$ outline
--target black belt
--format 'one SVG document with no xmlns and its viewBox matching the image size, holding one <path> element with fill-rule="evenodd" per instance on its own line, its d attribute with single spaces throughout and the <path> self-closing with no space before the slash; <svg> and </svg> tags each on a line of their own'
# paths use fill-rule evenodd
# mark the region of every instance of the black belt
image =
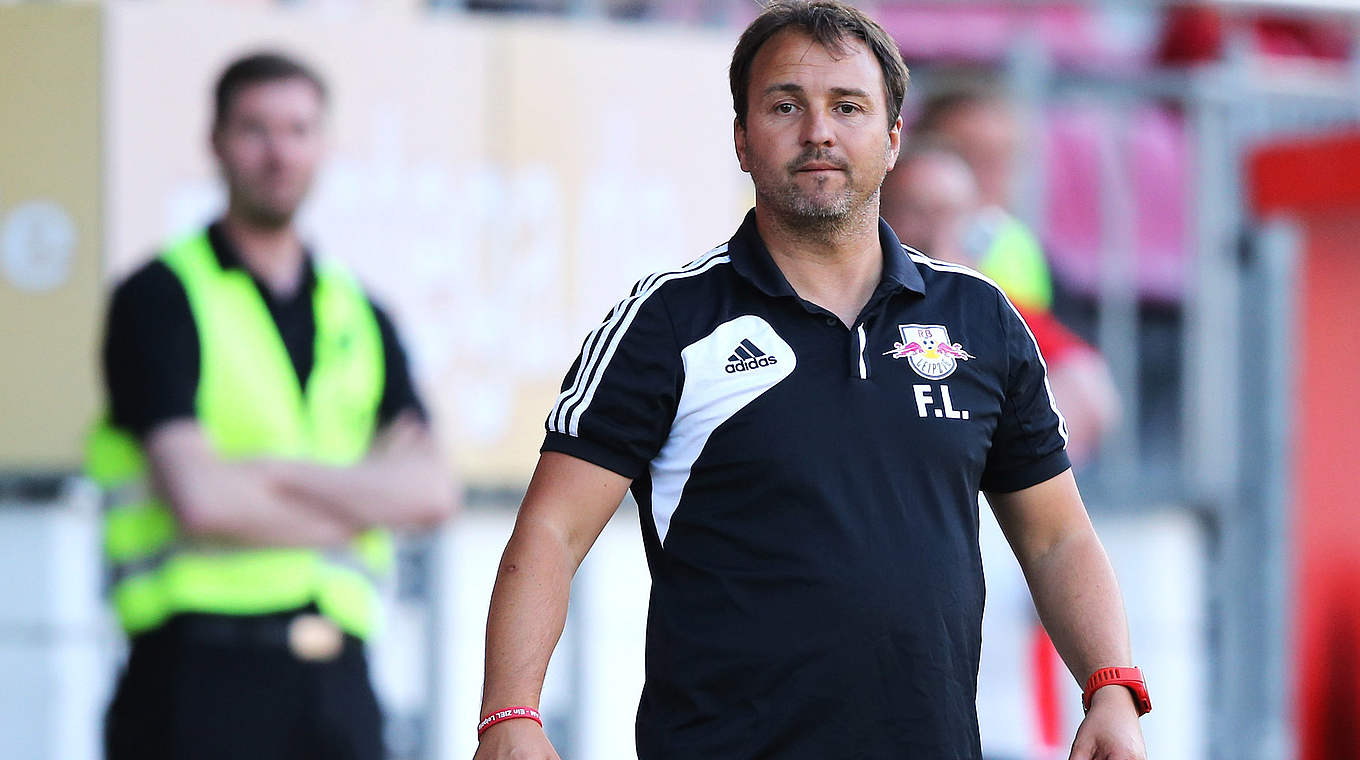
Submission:
<svg viewBox="0 0 1360 760">
<path fill-rule="evenodd" d="M 243 616 L 196 613 L 186 613 L 175 616 L 159 629 L 147 635 L 172 637 L 203 644 L 224 647 L 288 651 L 300 660 L 325 662 L 336 659 L 346 650 L 362 649 L 362 640 L 341 630 L 332 622 L 318 614 L 313 607 L 283 613 Z"/>
</svg>

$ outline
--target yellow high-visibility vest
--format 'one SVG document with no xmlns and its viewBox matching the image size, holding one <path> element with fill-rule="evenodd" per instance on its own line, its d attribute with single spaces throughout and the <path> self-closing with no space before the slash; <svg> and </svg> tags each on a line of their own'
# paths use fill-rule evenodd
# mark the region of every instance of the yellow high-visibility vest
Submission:
<svg viewBox="0 0 1360 760">
<path fill-rule="evenodd" d="M 173 244 L 161 257 L 185 288 L 201 346 L 201 367 L 196 399 L 196 416 L 216 454 L 227 460 L 264 457 L 293 458 L 343 467 L 361 460 L 371 444 L 385 381 L 384 349 L 377 318 L 357 282 L 337 264 L 319 264 L 313 297 L 316 329 L 315 362 L 303 388 L 262 296 L 246 270 L 222 268 L 204 232 Z M 129 635 L 156 628 L 176 613 L 193 612 L 244 615 L 280 612 L 313 603 L 344 630 L 362 638 L 373 633 L 379 618 L 377 577 L 391 571 L 394 551 L 389 533 L 376 529 L 360 534 L 347 549 L 324 551 L 306 548 L 230 548 L 206 545 L 182 534 L 173 511 L 151 487 L 144 454 L 136 437 L 104 420 L 97 424 L 87 445 L 87 472 L 107 492 L 103 543 L 114 574 L 112 597 L 117 616 Z"/>
<path fill-rule="evenodd" d="M 1052 307 L 1053 289 L 1051 274 L 1039 240 L 1022 222 L 1004 210 L 993 207 L 979 214 L 975 220 L 976 229 L 972 231 L 976 248 L 976 268 L 995 282 L 1018 307 L 1033 311 L 1046 311 Z"/>
</svg>

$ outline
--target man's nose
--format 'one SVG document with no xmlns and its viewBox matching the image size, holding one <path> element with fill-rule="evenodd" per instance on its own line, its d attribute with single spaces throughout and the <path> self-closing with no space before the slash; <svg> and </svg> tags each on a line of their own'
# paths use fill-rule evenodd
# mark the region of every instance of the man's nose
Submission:
<svg viewBox="0 0 1360 760">
<path fill-rule="evenodd" d="M 271 163 L 281 164 L 297 151 L 297 139 L 285 132 L 277 131 L 271 131 L 267 137 L 265 145 L 266 149 L 265 153 Z"/>
<path fill-rule="evenodd" d="M 266 156 L 273 159 L 285 148 L 285 141 L 282 135 L 278 132 L 274 130 L 268 130 L 263 133 L 262 145 Z"/>
<path fill-rule="evenodd" d="M 807 112 L 807 116 L 804 120 L 803 139 L 803 144 L 829 146 L 835 144 L 834 122 L 830 114 L 818 109 L 812 109 Z"/>
</svg>

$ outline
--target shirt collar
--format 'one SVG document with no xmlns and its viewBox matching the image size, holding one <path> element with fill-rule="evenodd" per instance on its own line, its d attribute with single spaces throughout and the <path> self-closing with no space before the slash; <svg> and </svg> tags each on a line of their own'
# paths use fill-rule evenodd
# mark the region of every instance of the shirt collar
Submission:
<svg viewBox="0 0 1360 760">
<path fill-rule="evenodd" d="M 269 292 L 255 275 L 246 267 L 238 249 L 225 233 L 222 223 L 218 220 L 207 227 L 207 237 L 219 265 L 223 270 L 236 269 L 246 272 L 261 286 L 261 292 L 268 294 Z M 316 275 L 310 250 L 304 247 L 302 280 L 297 293 L 310 293 L 316 284 Z"/>
<path fill-rule="evenodd" d="M 923 295 L 925 291 L 923 279 L 916 264 L 909 257 L 903 245 L 886 221 L 880 218 L 878 223 L 880 242 L 884 252 L 883 280 L 894 282 L 908 290 Z"/>
<path fill-rule="evenodd" d="M 734 270 L 769 296 L 797 296 L 794 290 L 773 260 L 757 230 L 755 213 L 752 209 L 746 216 L 741 226 L 728 244 L 728 253 Z M 884 258 L 880 289 L 885 285 L 891 285 L 894 290 L 901 288 L 924 295 L 924 283 L 915 263 L 911 261 L 895 233 L 886 222 L 879 219 L 879 236 Z"/>
</svg>

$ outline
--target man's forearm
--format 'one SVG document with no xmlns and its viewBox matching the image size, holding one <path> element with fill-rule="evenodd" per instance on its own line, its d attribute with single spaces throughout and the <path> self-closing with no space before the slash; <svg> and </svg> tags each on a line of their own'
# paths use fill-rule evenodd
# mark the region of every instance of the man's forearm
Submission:
<svg viewBox="0 0 1360 760">
<path fill-rule="evenodd" d="M 191 482 L 164 486 L 185 534 L 197 539 L 218 540 L 257 546 L 325 546 L 342 544 L 357 532 L 357 526 L 317 506 L 279 493 L 272 489 L 263 474 L 249 464 L 222 464 L 198 469 Z"/>
<path fill-rule="evenodd" d="M 548 661 L 564 629 L 571 580 L 576 568 L 575 560 L 566 543 L 552 531 L 544 527 L 521 522 L 516 528 L 502 558 L 492 596 L 488 618 L 482 714 L 512 706 L 538 706 Z"/>
<path fill-rule="evenodd" d="M 1100 667 L 1130 665 L 1131 654 L 1127 624 L 1121 595 L 1110 563 L 1095 533 L 1087 527 L 1055 544 L 1048 552 L 1030 561 L 1024 569 L 1039 615 L 1056 648 L 1079 683 Z"/>
<path fill-rule="evenodd" d="M 215 463 L 199 468 L 190 482 L 184 482 L 168 489 L 186 533 L 199 539 L 220 540 L 256 546 L 332 546 L 342 544 L 358 532 L 358 526 L 314 504 L 279 492 L 261 468 L 252 463 Z"/>
<path fill-rule="evenodd" d="M 254 500 L 242 501 L 239 509 L 224 508 L 218 511 L 218 517 L 210 522 L 198 526 L 197 535 L 204 538 L 216 538 L 252 546 L 288 546 L 319 547 L 343 545 L 358 532 L 358 527 L 330 513 L 292 499 L 280 498 L 267 501 Z"/>
<path fill-rule="evenodd" d="M 405 413 L 387 426 L 377 437 L 367 457 L 355 465 L 340 467 L 293 461 L 272 461 L 272 476 L 284 492 L 317 503 L 346 521 L 365 526 L 408 527 L 433 525 L 450 516 L 457 506 L 454 478 L 445 463 L 445 457 L 426 423 L 412 413 Z"/>
<path fill-rule="evenodd" d="M 538 707 L 548 663 L 564 628 L 572 576 L 627 491 L 631 480 L 604 468 L 558 452 L 545 452 L 540 458 L 519 511 L 513 533 L 502 556 L 488 616 L 482 715 L 514 706 Z M 522 720 L 509 720 L 491 727 L 480 739 L 478 760 L 557 760 L 541 728 Z"/>
<path fill-rule="evenodd" d="M 272 475 L 285 492 L 316 503 L 342 519 L 365 527 L 378 525 L 396 527 L 431 525 L 445 519 L 454 509 L 455 489 L 452 477 L 433 456 L 403 459 L 369 459 L 349 467 L 335 467 L 302 462 L 274 462 Z"/>
<path fill-rule="evenodd" d="M 1060 655 L 1079 684 L 1101 667 L 1131 665 L 1131 649 L 1123 604 L 1113 570 L 1091 524 L 1070 470 L 1019 491 L 986 494 L 1026 577 L 1039 615 Z M 1101 759 L 1140 760 L 1146 756 L 1137 721 L 1137 710 L 1129 689 L 1099 689 L 1075 738 L 1070 756 L 1074 760 L 1096 760 Z"/>
<path fill-rule="evenodd" d="M 1054 644 L 1078 683 L 1082 683 L 1094 672 L 1102 667 L 1131 665 L 1131 650 L 1122 599 L 1107 557 L 1089 523 L 1084 531 L 1075 531 L 1027 564 L 1026 573 L 1039 614 Z M 1090 707 L 1074 739 L 1069 757 L 1073 760 L 1144 760 L 1146 752 L 1138 723 L 1138 711 L 1131 691 L 1124 688 L 1101 688 L 1092 696 Z"/>
</svg>

